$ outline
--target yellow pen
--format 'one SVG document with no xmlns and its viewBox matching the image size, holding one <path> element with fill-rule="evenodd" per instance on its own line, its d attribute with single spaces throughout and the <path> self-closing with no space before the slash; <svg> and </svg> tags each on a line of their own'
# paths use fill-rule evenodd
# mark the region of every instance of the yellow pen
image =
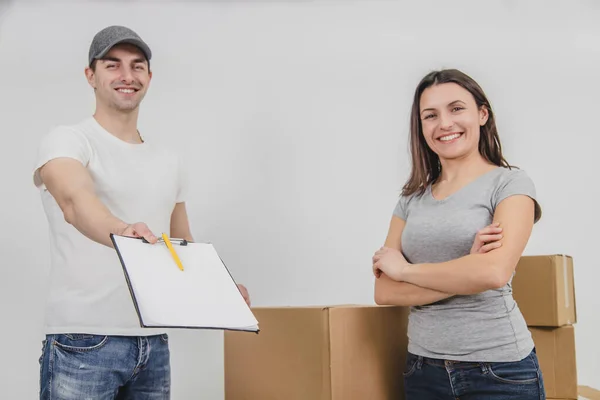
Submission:
<svg viewBox="0 0 600 400">
<path fill-rule="evenodd" d="M 170 252 L 174 260 L 181 271 L 183 271 L 184 270 L 183 266 L 168 237 L 165 233 L 164 234 L 163 232 L 162 237 Z"/>
</svg>

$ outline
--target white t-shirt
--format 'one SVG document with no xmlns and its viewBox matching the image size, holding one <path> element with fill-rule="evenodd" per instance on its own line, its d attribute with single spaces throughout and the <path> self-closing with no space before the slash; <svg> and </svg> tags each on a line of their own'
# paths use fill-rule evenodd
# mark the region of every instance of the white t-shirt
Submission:
<svg viewBox="0 0 600 400">
<path fill-rule="evenodd" d="M 148 335 L 164 332 L 156 329 L 141 328 L 119 259 L 115 250 L 88 239 L 74 227 L 66 222 L 59 206 L 39 178 L 39 168 L 52 159 L 60 157 L 69 157 L 80 161 L 89 171 L 95 183 L 97 196 L 116 217 L 127 223 L 145 222 L 156 236 L 170 231 L 170 218 L 176 203 L 183 202 L 185 197 L 185 172 L 180 159 L 174 152 L 147 143 L 133 144 L 122 141 L 107 131 L 91 116 L 77 125 L 61 126 L 52 130 L 44 136 L 40 144 L 34 172 L 34 184 L 39 188 L 50 231 L 51 261 L 48 295 L 45 316 L 45 332 L 49 334 L 56 333 L 82 333 L 112 335 Z"/>
</svg>

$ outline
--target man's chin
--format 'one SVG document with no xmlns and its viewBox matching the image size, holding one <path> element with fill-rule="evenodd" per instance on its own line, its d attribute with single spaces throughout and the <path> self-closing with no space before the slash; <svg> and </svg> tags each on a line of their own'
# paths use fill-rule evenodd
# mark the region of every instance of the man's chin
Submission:
<svg viewBox="0 0 600 400">
<path fill-rule="evenodd" d="M 139 102 L 115 102 L 112 107 L 119 111 L 124 112 L 130 112 L 134 111 L 138 108 L 139 104 Z"/>
</svg>

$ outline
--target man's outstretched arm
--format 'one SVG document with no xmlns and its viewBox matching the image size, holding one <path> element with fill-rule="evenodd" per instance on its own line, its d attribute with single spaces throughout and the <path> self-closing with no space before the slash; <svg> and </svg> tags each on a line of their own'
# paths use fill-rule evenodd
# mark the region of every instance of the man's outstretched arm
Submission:
<svg viewBox="0 0 600 400">
<path fill-rule="evenodd" d="M 66 221 L 91 240 L 109 247 L 113 247 L 110 237 L 111 233 L 121 235 L 143 237 L 151 243 L 156 243 L 156 237 L 144 223 L 138 223 L 130 224 L 114 216 L 96 195 L 93 181 L 87 169 L 77 160 L 66 157 L 62 157 L 50 160 L 40 168 L 40 176 L 47 189 L 54 198 L 62 211 Z"/>
</svg>

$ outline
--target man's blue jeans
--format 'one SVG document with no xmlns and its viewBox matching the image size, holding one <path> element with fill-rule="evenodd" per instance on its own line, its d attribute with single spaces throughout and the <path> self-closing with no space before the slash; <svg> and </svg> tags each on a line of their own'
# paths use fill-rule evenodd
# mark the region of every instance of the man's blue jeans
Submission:
<svg viewBox="0 0 600 400">
<path fill-rule="evenodd" d="M 129 399 L 170 400 L 170 355 L 167 335 L 134 337 L 79 334 L 47 335 L 43 343 L 42 354 L 40 358 L 40 400 L 82 400 L 91 399 L 98 400 Z"/>
<path fill-rule="evenodd" d="M 434 359 L 408 354 L 404 377 L 406 400 L 453 400 L 457 399 L 466 400 L 506 400 L 510 399 L 527 400 L 542 400 L 546 399 L 543 380 L 535 349 L 522 360 L 514 362 L 457 362 L 446 360 Z"/>
</svg>

